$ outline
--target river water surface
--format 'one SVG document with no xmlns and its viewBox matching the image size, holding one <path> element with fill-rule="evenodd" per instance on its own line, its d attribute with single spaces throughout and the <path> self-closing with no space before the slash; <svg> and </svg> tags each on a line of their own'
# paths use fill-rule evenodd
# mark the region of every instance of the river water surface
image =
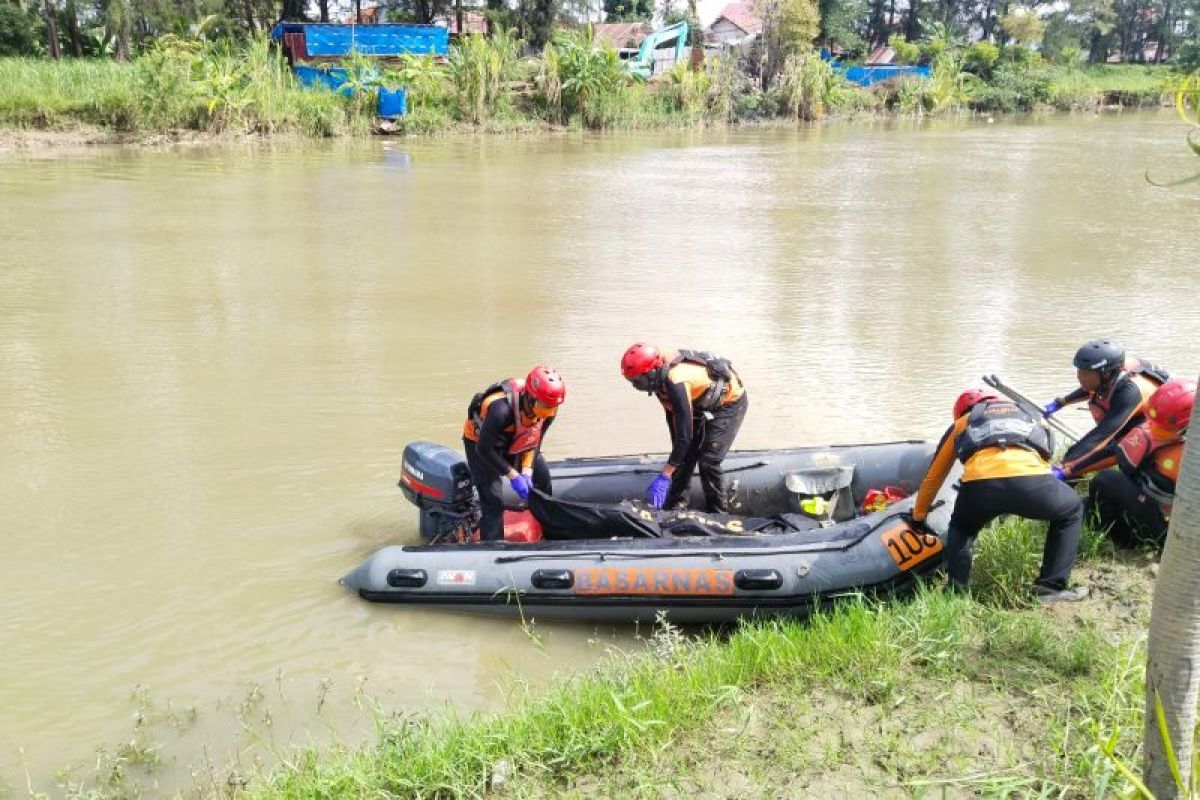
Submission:
<svg viewBox="0 0 1200 800">
<path fill-rule="evenodd" d="M 550 457 L 663 451 L 667 436 L 657 405 L 622 382 L 617 360 L 635 339 L 717 350 L 733 359 L 754 399 L 737 445 L 755 447 L 938 437 L 957 391 L 993 370 L 1044 400 L 1073 386 L 1072 352 L 1084 339 L 1106 334 L 1186 375 L 1200 369 L 1200 282 L 1193 234 L 1200 204 L 1196 191 L 1154 189 L 1142 177 L 1146 169 L 1169 178 L 1192 169 L 1178 121 L 1163 114 L 999 122 L 872 125 L 701 133 L 195 149 L 178 152 L 101 151 L 81 156 L 0 158 L 0 593 L 0 786 L 54 790 L 55 780 L 92 781 L 99 746 L 112 755 L 123 742 L 161 749 L 156 791 L 211 785 L 307 742 L 355 741 L 369 731 L 372 703 L 387 711 L 499 709 L 515 680 L 540 688 L 555 674 L 595 664 L 610 647 L 638 647 L 636 631 L 538 624 L 532 637 L 514 623 L 369 605 L 342 591 L 335 581 L 381 544 L 415 539 L 415 514 L 395 488 L 401 448 L 418 437 L 457 446 L 464 408 L 475 390 L 541 361 L 560 368 L 569 396 L 546 447 Z"/>
</svg>

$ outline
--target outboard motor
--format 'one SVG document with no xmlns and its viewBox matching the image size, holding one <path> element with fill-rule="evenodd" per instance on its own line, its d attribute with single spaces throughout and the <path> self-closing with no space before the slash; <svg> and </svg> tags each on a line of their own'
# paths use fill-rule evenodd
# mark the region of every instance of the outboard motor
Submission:
<svg viewBox="0 0 1200 800">
<path fill-rule="evenodd" d="M 479 523 L 479 505 L 466 461 L 458 452 L 431 442 L 419 441 L 407 445 L 403 452 L 402 474 L 398 483 L 406 498 L 420 509 L 420 533 L 423 538 L 433 542 L 459 538 L 468 540 Z"/>
</svg>

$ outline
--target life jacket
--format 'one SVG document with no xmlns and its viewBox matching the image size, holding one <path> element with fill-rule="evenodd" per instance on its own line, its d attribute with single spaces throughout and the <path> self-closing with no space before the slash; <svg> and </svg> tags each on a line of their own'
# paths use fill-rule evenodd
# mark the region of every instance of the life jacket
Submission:
<svg viewBox="0 0 1200 800">
<path fill-rule="evenodd" d="M 1132 430 L 1118 442 L 1117 455 L 1118 465 L 1123 472 L 1131 476 L 1143 492 L 1162 507 L 1165 515 L 1169 515 L 1173 504 L 1176 483 L 1178 478 L 1184 443 L 1183 438 L 1155 439 L 1150 433 L 1148 424 L 1142 424 Z"/>
<path fill-rule="evenodd" d="M 964 463 L 972 456 L 984 448 L 1000 447 L 998 448 L 1017 447 L 1033 451 L 1048 460 L 1052 457 L 1054 445 L 1052 435 L 1046 427 L 1012 402 L 1005 400 L 992 400 L 978 403 L 970 410 L 966 427 L 955 440 L 955 451 L 958 458 Z"/>
<path fill-rule="evenodd" d="M 520 401 L 524 387 L 522 382 L 514 379 L 508 379 L 493 384 L 483 391 L 475 395 L 469 405 L 463 431 L 463 437 L 478 443 L 480 430 L 492 403 L 502 398 L 506 399 L 513 411 L 515 423 L 505 428 L 505 432 L 513 434 L 506 452 L 510 455 L 516 455 L 536 449 L 540 444 L 544 427 L 545 419 L 533 417 L 531 422 L 525 422 L 525 416 L 521 410 Z"/>
<path fill-rule="evenodd" d="M 665 408 L 670 408 L 670 403 L 666 388 L 666 377 L 674 366 L 683 363 L 696 364 L 705 368 L 709 381 L 709 385 L 693 387 L 692 403 L 695 408 L 701 411 L 711 411 L 734 399 L 726 396 L 730 393 L 732 381 L 740 379 L 728 359 L 704 351 L 678 350 L 675 356 L 663 367 L 663 379 L 656 395 Z"/>
<path fill-rule="evenodd" d="M 1089 410 L 1094 420 L 1098 424 L 1107 416 L 1111 407 L 1111 400 L 1119 384 L 1124 381 L 1132 380 L 1138 388 L 1142 398 L 1136 417 L 1144 414 L 1149 398 L 1157 388 L 1170 379 L 1167 371 L 1151 362 L 1136 358 L 1128 358 L 1125 363 L 1120 374 L 1111 382 L 1106 391 L 1090 395 L 1087 402 Z"/>
</svg>

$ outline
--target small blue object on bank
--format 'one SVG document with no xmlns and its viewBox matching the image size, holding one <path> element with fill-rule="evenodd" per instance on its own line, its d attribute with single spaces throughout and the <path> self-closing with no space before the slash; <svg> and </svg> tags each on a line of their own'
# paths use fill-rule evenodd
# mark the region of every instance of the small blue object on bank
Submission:
<svg viewBox="0 0 1200 800">
<path fill-rule="evenodd" d="M 380 118 L 389 119 L 398 118 L 406 114 L 407 110 L 406 90 L 402 88 L 391 90 L 381 87 L 378 92 L 377 113 Z"/>
</svg>

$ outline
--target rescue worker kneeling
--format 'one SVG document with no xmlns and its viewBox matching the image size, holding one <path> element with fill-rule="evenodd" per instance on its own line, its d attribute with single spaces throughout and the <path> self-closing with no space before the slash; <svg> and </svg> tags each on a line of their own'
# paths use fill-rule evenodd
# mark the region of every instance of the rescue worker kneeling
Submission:
<svg viewBox="0 0 1200 800">
<path fill-rule="evenodd" d="M 1127 357 L 1124 346 L 1107 339 L 1097 339 L 1086 343 L 1077 350 L 1073 362 L 1076 368 L 1079 387 L 1061 398 L 1055 398 L 1042 409 L 1045 416 L 1050 416 L 1066 405 L 1086 401 L 1096 426 L 1065 452 L 1061 464 L 1054 468 L 1055 475 L 1064 479 L 1076 478 L 1096 469 L 1095 459 L 1114 443 L 1144 420 L 1145 408 L 1153 392 L 1170 377 L 1165 371 L 1151 363 L 1140 359 Z"/>
<path fill-rule="evenodd" d="M 705 352 L 686 350 L 662 352 L 647 343 L 636 343 L 627 350 L 621 360 L 622 375 L 637 389 L 655 395 L 663 406 L 672 441 L 672 447 L 667 463 L 647 488 L 647 500 L 655 508 L 686 508 L 692 474 L 698 466 L 707 511 L 728 512 L 730 502 L 723 479 L 722 464 L 742 424 L 748 405 L 748 397 L 740 378 L 727 360 Z"/>
<path fill-rule="evenodd" d="M 501 477 L 506 477 L 520 499 L 526 501 L 533 487 L 549 495 L 552 489 L 549 470 L 540 452 L 541 443 L 565 397 L 565 385 L 556 370 L 539 365 L 532 369 L 524 381 L 509 379 L 493 384 L 472 399 L 463 428 L 463 443 L 468 466 L 480 499 L 480 539 L 494 541 L 504 539 Z"/>
<path fill-rule="evenodd" d="M 1069 589 L 1069 578 L 1079 545 L 1082 515 L 1082 501 L 1071 488 L 1051 475 L 1052 438 L 1044 423 L 1033 418 L 1011 402 L 976 389 L 962 393 L 953 407 L 954 422 L 941 439 L 930 467 L 920 487 L 912 514 L 913 522 L 923 523 L 933 500 L 957 458 L 964 463 L 959 492 L 948 528 L 945 556 L 951 585 L 962 590 L 968 587 L 974 540 L 985 526 L 999 516 L 1009 514 L 1050 522 L 1041 567 L 1033 589 L 1041 603 L 1081 600 L 1087 593 L 1087 589 Z"/>
<path fill-rule="evenodd" d="M 1116 446 L 1115 453 L 1102 462 L 1101 466 L 1117 465 L 1118 469 L 1107 469 L 1096 474 L 1090 485 L 1087 507 L 1118 546 L 1127 548 L 1149 543 L 1161 551 L 1167 532 L 1187 429 L 1194 405 L 1197 386 L 1193 381 L 1175 379 L 1164 384 L 1150 398 L 1147 411 L 1148 420 L 1124 436 Z"/>
</svg>

